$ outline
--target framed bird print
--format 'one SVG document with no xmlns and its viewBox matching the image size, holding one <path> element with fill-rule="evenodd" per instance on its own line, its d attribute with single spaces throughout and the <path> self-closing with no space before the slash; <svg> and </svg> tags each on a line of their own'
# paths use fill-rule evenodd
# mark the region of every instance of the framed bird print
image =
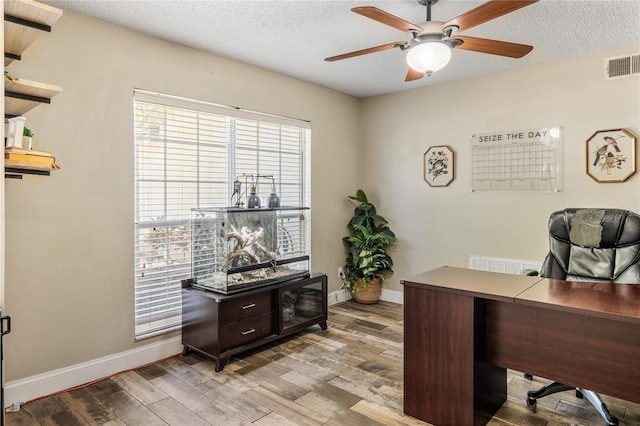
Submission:
<svg viewBox="0 0 640 426">
<path fill-rule="evenodd" d="M 635 157 L 636 145 L 636 137 L 626 130 L 622 129 L 613 129 L 611 130 L 603 130 L 595 132 L 586 142 L 586 156 L 587 160 L 586 165 L 587 174 L 597 182 L 604 183 L 610 183 L 623 182 L 636 172 L 636 161 Z"/>
<path fill-rule="evenodd" d="M 423 156 L 423 176 L 428 185 L 434 187 L 442 187 L 447 186 L 453 181 L 455 176 L 454 171 L 454 151 L 448 146 L 442 145 L 444 146 L 430 146 Z"/>
</svg>

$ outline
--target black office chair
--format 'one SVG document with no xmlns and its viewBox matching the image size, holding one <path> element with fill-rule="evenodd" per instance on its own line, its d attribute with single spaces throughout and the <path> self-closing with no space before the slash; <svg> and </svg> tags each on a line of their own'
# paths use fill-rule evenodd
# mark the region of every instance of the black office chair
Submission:
<svg viewBox="0 0 640 426">
<path fill-rule="evenodd" d="M 543 263 L 540 273 L 542 277 L 572 281 L 640 283 L 640 216 L 630 211 L 614 209 L 566 209 L 551 214 L 549 221 L 550 250 Z M 535 409 L 537 399 L 558 392 L 575 389 L 578 397 L 586 397 L 606 421 L 608 425 L 618 425 L 618 419 L 611 414 L 598 394 L 592 391 L 554 382 L 538 390 L 528 392 L 526 402 L 530 408 Z"/>
</svg>

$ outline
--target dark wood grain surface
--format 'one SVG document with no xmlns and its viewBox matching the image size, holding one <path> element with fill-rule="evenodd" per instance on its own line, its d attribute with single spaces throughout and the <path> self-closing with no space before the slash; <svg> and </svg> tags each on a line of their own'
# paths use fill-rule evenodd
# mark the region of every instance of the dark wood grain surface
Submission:
<svg viewBox="0 0 640 426">
<path fill-rule="evenodd" d="M 405 310 L 404 409 L 407 414 L 420 419 L 428 419 L 435 424 L 468 425 L 473 424 L 473 400 L 474 390 L 472 377 L 474 373 L 473 351 L 474 341 L 474 297 L 462 296 L 430 289 L 405 286 L 404 300 Z"/>
<path fill-rule="evenodd" d="M 186 286 L 182 288 L 182 342 L 185 355 L 193 351 L 210 357 L 216 361 L 218 371 L 223 369 L 230 358 L 237 354 L 263 345 L 316 324 L 320 324 L 321 328 L 326 329 L 327 309 L 327 274 L 314 273 L 307 277 L 265 286 L 242 293 L 227 295 L 220 295 Z M 283 296 L 287 292 L 295 292 L 294 305 L 288 306 Z M 291 309 L 288 322 L 283 319 L 287 306 Z M 293 320 L 291 319 L 296 311 L 299 315 Z"/>
<path fill-rule="evenodd" d="M 486 337 L 487 341 L 486 360 L 492 363 L 553 379 L 562 383 L 588 389 L 640 403 L 640 327 L 633 323 L 539 307 L 487 301 Z"/>
<path fill-rule="evenodd" d="M 568 312 L 582 313 L 586 315 L 640 324 L 640 285 L 634 284 L 601 283 L 581 282 L 573 282 L 545 279 L 519 294 L 516 299 L 517 303 L 556 309 Z"/>
<path fill-rule="evenodd" d="M 403 286 L 423 287 L 432 287 L 440 291 L 479 297 L 495 300 L 511 301 L 518 295 L 540 281 L 542 278 L 520 275 L 516 275 L 472 270 L 464 268 L 450 267 L 445 266 L 432 270 L 401 280 Z"/>
<path fill-rule="evenodd" d="M 405 288 L 405 413 L 439 425 L 475 424 L 485 425 L 488 415 L 493 415 L 507 397 L 500 382 L 504 380 L 504 368 L 510 368 L 545 377 L 573 386 L 588 389 L 640 403 L 640 303 L 638 285 L 601 283 L 568 282 L 455 268 L 442 267 L 402 281 Z M 471 350 L 466 349 L 462 342 L 473 343 Z"/>
</svg>

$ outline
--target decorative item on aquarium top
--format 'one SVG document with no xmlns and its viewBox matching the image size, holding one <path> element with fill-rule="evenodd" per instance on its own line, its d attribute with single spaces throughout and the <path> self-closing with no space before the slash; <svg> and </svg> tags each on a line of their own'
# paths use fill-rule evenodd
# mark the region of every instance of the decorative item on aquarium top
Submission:
<svg viewBox="0 0 640 426">
<path fill-rule="evenodd" d="M 309 274 L 309 225 L 306 217 L 310 209 L 299 207 L 247 209 L 241 208 L 200 208 L 192 209 L 191 227 L 192 243 L 192 285 L 198 287 L 227 294 Z"/>
<path fill-rule="evenodd" d="M 247 174 L 239 175 L 234 182 L 231 202 L 235 208 L 241 208 L 245 206 L 248 208 L 258 208 L 262 207 L 262 201 L 258 193 L 259 183 L 260 179 L 271 180 L 271 189 L 267 204 L 269 208 L 276 208 L 280 207 L 280 198 L 277 193 L 275 179 L 273 175 Z M 249 189 L 242 192 L 242 183 L 241 178 L 244 178 L 244 186 Z M 244 196 L 245 201 L 242 200 Z"/>
</svg>

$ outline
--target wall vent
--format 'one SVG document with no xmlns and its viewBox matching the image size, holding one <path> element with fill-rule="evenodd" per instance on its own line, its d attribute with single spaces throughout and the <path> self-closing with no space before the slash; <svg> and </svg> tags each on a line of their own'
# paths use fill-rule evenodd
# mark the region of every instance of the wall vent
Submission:
<svg viewBox="0 0 640 426">
<path fill-rule="evenodd" d="M 531 269 L 539 271 L 541 267 L 541 262 L 536 261 L 532 261 L 512 259 L 487 257 L 483 256 L 469 255 L 469 267 L 470 269 L 511 274 L 523 273 L 522 271 Z"/>
<path fill-rule="evenodd" d="M 640 53 L 635 54 L 613 57 L 605 58 L 605 80 L 615 80 L 623 78 L 627 78 L 636 76 L 640 76 Z"/>
</svg>

